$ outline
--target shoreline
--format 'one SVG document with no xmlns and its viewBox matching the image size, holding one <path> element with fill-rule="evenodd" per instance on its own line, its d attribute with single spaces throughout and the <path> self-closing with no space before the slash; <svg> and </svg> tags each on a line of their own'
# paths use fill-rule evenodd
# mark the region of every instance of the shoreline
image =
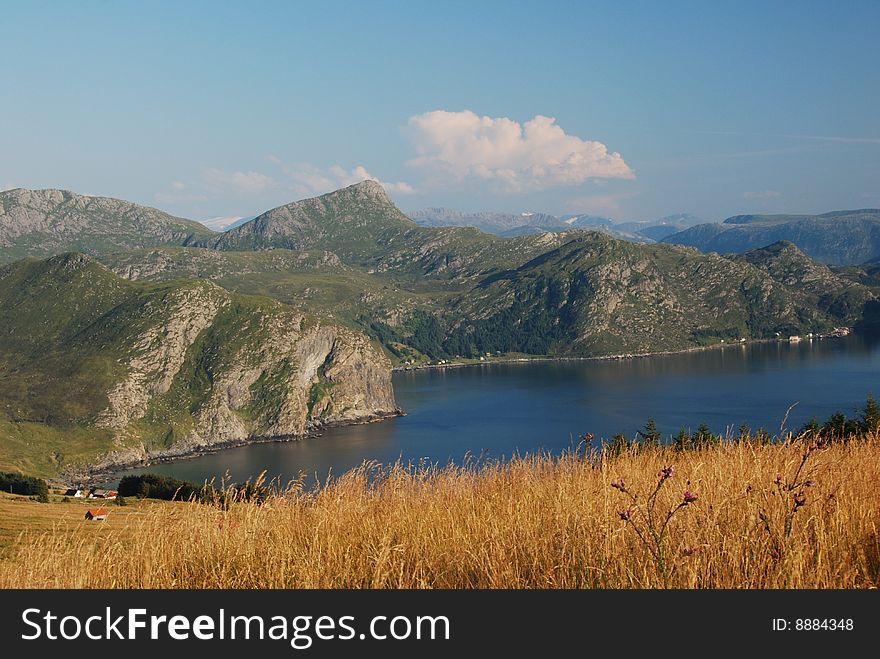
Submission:
<svg viewBox="0 0 880 659">
<path fill-rule="evenodd" d="M 375 413 L 350 420 L 333 420 L 309 429 L 300 434 L 277 436 L 258 436 L 221 442 L 184 449 L 179 452 L 156 453 L 140 459 L 122 460 L 101 466 L 87 465 L 70 469 L 66 477 L 64 471 L 56 477 L 47 480 L 51 486 L 93 485 L 118 479 L 133 469 L 144 468 L 154 465 L 198 458 L 225 450 L 254 444 L 295 442 L 323 436 L 325 429 L 372 424 L 399 417 L 406 416 L 406 412 L 398 408 L 391 412 Z"/>
<path fill-rule="evenodd" d="M 397 366 L 392 367 L 392 373 L 433 369 L 456 368 L 502 364 L 517 364 L 539 362 L 602 362 L 623 361 L 663 356 L 669 356 L 729 348 L 760 344 L 780 343 L 789 345 L 806 341 L 840 338 L 845 338 L 851 334 L 845 335 L 829 334 L 810 337 L 803 337 L 796 341 L 792 341 L 788 339 L 756 339 L 726 343 L 719 343 L 706 346 L 695 346 L 674 350 L 634 353 L 622 353 L 610 355 L 590 356 L 564 356 L 554 357 L 550 356 L 496 357 L 487 358 L 483 361 L 453 362 L 439 364 L 424 364 Z"/>
<path fill-rule="evenodd" d="M 357 419 L 331 421 L 310 429 L 301 434 L 269 437 L 260 436 L 195 447 L 179 452 L 159 453 L 143 458 L 129 460 L 98 467 L 88 465 L 69 470 L 69 480 L 59 480 L 66 477 L 63 473 L 50 481 L 60 486 L 72 483 L 83 485 L 110 481 L 131 470 L 183 460 L 194 459 L 224 450 L 253 444 L 300 441 L 320 437 L 326 429 L 332 428 L 371 424 L 407 415 L 401 408 L 392 412 L 368 415 Z M 709 351 L 751 345 L 777 343 L 789 345 L 799 342 L 835 338 L 844 338 L 848 335 L 827 334 L 801 338 L 798 342 L 787 339 L 759 339 L 692 347 L 675 350 L 595 356 L 531 356 L 490 358 L 484 361 L 454 362 L 439 364 L 424 364 L 392 367 L 391 373 L 413 372 L 434 369 L 459 368 L 504 364 L 557 363 L 568 362 L 615 362 Z"/>
</svg>

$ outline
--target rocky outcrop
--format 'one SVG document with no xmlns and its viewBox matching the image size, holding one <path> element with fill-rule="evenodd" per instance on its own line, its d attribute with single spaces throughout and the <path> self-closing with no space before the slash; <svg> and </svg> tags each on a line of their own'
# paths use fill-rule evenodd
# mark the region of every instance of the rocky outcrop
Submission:
<svg viewBox="0 0 880 659">
<path fill-rule="evenodd" d="M 107 394 L 110 405 L 98 416 L 97 425 L 114 429 L 119 450 L 104 458 L 115 463 L 181 455 L 215 446 L 241 443 L 255 439 L 289 438 L 303 435 L 325 425 L 364 422 L 398 414 L 390 379 L 391 365 L 386 356 L 363 335 L 335 325 L 308 322 L 301 314 L 276 302 L 249 306 L 214 284 L 204 282 L 167 296 L 165 307 L 156 314 L 168 320 L 141 333 L 125 367 L 125 375 Z"/>
<path fill-rule="evenodd" d="M 197 222 L 172 216 L 159 210 L 117 199 L 84 195 L 57 189 L 35 190 L 19 188 L 0 192 L 0 262 L 7 262 L 25 256 L 43 257 L 74 250 L 94 255 L 124 249 L 165 245 L 183 245 L 211 237 L 214 233 Z"/>
<path fill-rule="evenodd" d="M 118 429 L 125 428 L 130 422 L 143 416 L 152 397 L 166 393 L 179 372 L 188 350 L 198 336 L 213 320 L 220 308 L 229 302 L 221 289 L 213 284 L 206 283 L 179 288 L 157 301 L 155 312 L 159 317 L 167 319 L 166 323 L 151 326 L 135 340 L 131 349 L 132 355 L 127 364 L 128 374 L 107 395 L 111 405 L 98 416 L 96 426 Z"/>
</svg>

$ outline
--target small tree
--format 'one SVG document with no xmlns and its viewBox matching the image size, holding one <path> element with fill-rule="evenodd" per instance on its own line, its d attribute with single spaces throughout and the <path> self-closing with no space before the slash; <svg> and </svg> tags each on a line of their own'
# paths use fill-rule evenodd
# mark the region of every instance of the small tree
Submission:
<svg viewBox="0 0 880 659">
<path fill-rule="evenodd" d="M 863 433 L 877 434 L 880 429 L 880 407 L 870 392 L 867 397 L 867 401 L 863 411 L 860 426 Z"/>
<path fill-rule="evenodd" d="M 645 447 L 653 447 L 659 445 L 662 437 L 662 434 L 657 430 L 656 422 L 653 418 L 648 420 L 643 431 L 638 431 L 638 433 L 642 438 L 642 445 Z"/>
<path fill-rule="evenodd" d="M 691 437 L 685 428 L 681 428 L 673 440 L 673 444 L 676 449 L 682 451 L 692 449 L 693 445 Z"/>
<path fill-rule="evenodd" d="M 706 423 L 701 423 L 697 430 L 692 437 L 692 443 L 695 448 L 701 448 L 713 444 L 717 442 L 717 438 L 714 436 Z"/>
<path fill-rule="evenodd" d="M 849 422 L 843 413 L 838 411 L 830 416 L 825 422 L 822 427 L 822 434 L 831 439 L 844 439 L 853 428 L 853 424 Z"/>
<path fill-rule="evenodd" d="M 611 442 L 606 445 L 605 449 L 610 456 L 617 456 L 629 450 L 631 446 L 630 440 L 622 434 L 616 434 L 613 438 Z"/>
<path fill-rule="evenodd" d="M 822 427 L 814 415 L 809 422 L 803 425 L 797 433 L 798 436 L 818 437 L 822 431 Z"/>
</svg>

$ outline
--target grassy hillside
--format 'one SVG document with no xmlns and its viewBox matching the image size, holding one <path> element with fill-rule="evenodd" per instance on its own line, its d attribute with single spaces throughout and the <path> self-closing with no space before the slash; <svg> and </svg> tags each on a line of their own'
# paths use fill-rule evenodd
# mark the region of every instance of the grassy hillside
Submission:
<svg viewBox="0 0 880 659">
<path fill-rule="evenodd" d="M 361 318 L 381 312 L 383 318 L 392 319 L 407 315 L 414 309 L 434 310 L 442 306 L 442 300 L 459 288 L 444 280 L 396 276 L 386 273 L 368 273 L 362 268 L 344 264 L 335 253 L 326 251 L 294 251 L 280 248 L 256 251 L 230 252 L 199 248 L 158 248 L 149 250 L 136 250 L 105 255 L 100 260 L 123 278 L 155 282 L 191 278 L 208 279 L 230 290 L 246 294 L 271 297 L 319 317 L 328 317 L 354 328 L 362 327 Z"/>
<path fill-rule="evenodd" d="M 0 562 L 0 587 L 61 588 L 876 588 L 880 583 L 880 515 L 876 505 L 880 468 L 880 447 L 877 436 L 826 445 L 797 440 L 775 445 L 737 440 L 686 452 L 667 448 L 583 456 L 527 457 L 481 467 L 415 470 L 398 467 L 381 472 L 366 466 L 310 492 L 296 486 L 259 504 L 239 501 L 229 505 L 136 501 L 126 508 L 111 507 L 106 523 L 86 523 L 81 504 L 0 501 L 0 540 L 9 543 Z M 670 511 L 674 511 L 659 540 L 651 539 Z M 92 570 L 95 554 L 103 557 L 102 570 Z"/>
<path fill-rule="evenodd" d="M 27 259 L 4 267 L 0 272 L 0 397 L 7 421 L 69 425 L 92 418 L 108 403 L 103 394 L 124 373 L 120 361 L 131 348 L 119 332 L 107 335 L 107 340 L 93 343 L 94 323 L 120 315 L 126 304 L 130 306 L 152 287 L 126 282 L 89 257 L 79 254 L 66 254 L 45 260 Z M 130 336 L 137 333 L 138 328 L 132 327 Z"/>
</svg>

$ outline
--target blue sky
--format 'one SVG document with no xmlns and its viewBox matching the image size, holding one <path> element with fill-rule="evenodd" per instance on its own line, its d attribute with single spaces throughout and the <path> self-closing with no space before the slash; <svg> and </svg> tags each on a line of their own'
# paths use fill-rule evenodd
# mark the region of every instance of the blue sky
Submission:
<svg viewBox="0 0 880 659">
<path fill-rule="evenodd" d="M 194 219 L 251 214 L 369 176 L 382 181 L 403 210 L 439 205 L 468 210 L 591 212 L 625 220 L 644 220 L 684 210 L 713 221 L 744 212 L 811 212 L 880 206 L 880 7 L 879 2 L 643 2 L 482 2 L 476 7 L 464 2 L 0 2 L 4 25 L 0 48 L 3 93 L 0 105 L 0 187 L 55 187 L 128 199 Z"/>
</svg>

